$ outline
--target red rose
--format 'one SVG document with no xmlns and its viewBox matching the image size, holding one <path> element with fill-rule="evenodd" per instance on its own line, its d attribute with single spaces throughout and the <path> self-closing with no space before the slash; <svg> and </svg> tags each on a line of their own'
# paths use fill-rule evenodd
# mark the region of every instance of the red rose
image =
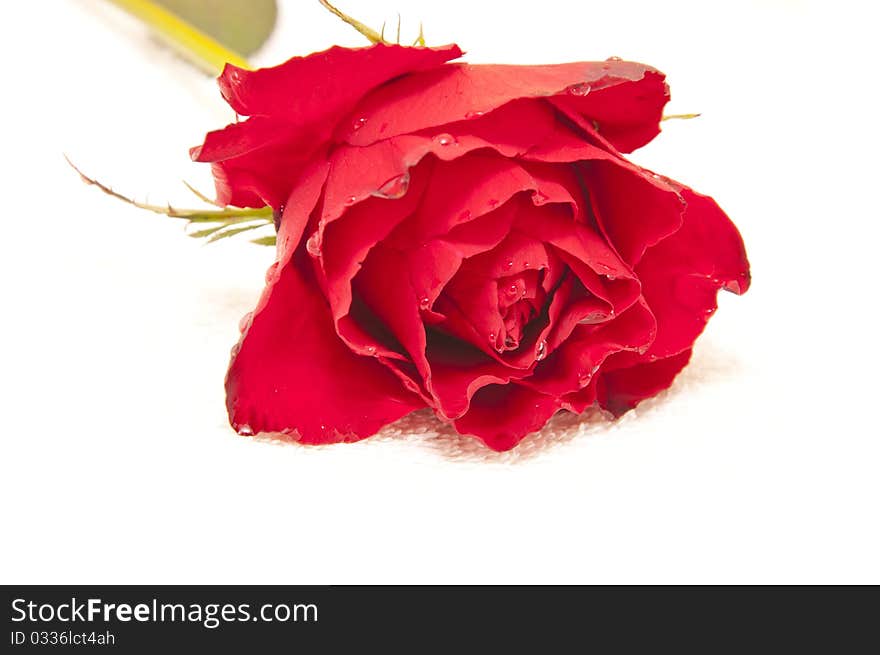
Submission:
<svg viewBox="0 0 880 655">
<path fill-rule="evenodd" d="M 630 163 L 622 156 L 654 138 L 669 93 L 662 74 L 648 66 L 616 60 L 544 66 L 446 64 L 461 55 L 459 47 L 422 48 L 381 45 L 360 49 L 335 48 L 252 73 L 228 65 L 219 80 L 223 97 L 244 120 L 208 135 L 192 158 L 212 163 L 220 202 L 241 206 L 272 206 L 280 215 L 276 263 L 268 271 L 266 288 L 235 349 L 226 382 L 230 422 L 240 433 L 281 432 L 308 444 L 358 440 L 412 411 L 427 406 L 462 433 L 475 435 L 494 450 L 509 449 L 562 408 L 578 413 L 596 402 L 617 415 L 668 386 L 689 359 L 692 345 L 715 308 L 718 288 L 744 293 L 750 281 L 741 235 L 712 199 Z"/>
</svg>

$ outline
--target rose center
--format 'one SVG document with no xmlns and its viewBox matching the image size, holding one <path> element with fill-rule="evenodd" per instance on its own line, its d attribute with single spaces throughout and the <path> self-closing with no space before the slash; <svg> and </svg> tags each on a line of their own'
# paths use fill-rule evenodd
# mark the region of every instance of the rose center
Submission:
<svg viewBox="0 0 880 655">
<path fill-rule="evenodd" d="M 547 295 L 542 286 L 544 270 L 527 270 L 517 274 L 497 279 L 498 295 L 498 307 L 503 326 L 502 332 L 497 334 L 493 344 L 496 350 L 500 352 L 517 349 L 523 339 L 525 328 L 540 312 L 547 299 Z"/>
</svg>

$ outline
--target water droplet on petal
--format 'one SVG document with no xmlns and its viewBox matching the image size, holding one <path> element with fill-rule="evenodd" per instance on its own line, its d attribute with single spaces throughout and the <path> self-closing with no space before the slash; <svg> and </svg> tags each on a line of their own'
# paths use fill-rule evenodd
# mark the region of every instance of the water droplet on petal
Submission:
<svg viewBox="0 0 880 655">
<path fill-rule="evenodd" d="M 253 316 L 253 312 L 247 312 L 241 319 L 239 323 L 239 329 L 242 334 L 249 328 L 252 322 Z"/>
<path fill-rule="evenodd" d="M 490 332 L 488 336 L 488 338 L 490 342 L 494 342 L 496 339 L 496 335 L 494 332 Z"/>
<path fill-rule="evenodd" d="M 509 335 L 506 335 L 504 342 L 504 346 L 509 349 L 514 349 L 519 345 L 516 339 Z"/>
<path fill-rule="evenodd" d="M 371 195 L 381 198 L 388 199 L 398 199 L 402 197 L 407 193 L 410 183 L 410 174 L 408 172 L 395 176 L 387 181 Z"/>
<path fill-rule="evenodd" d="M 481 111 L 470 111 L 465 114 L 465 118 L 469 120 L 479 118 L 483 116 L 485 112 Z"/>
<path fill-rule="evenodd" d="M 433 141 L 442 146 L 448 146 L 457 144 L 457 140 L 451 135 L 447 133 L 442 133 L 444 134 L 439 134 L 433 137 Z"/>
<path fill-rule="evenodd" d="M 319 257 L 321 254 L 320 234 L 316 231 L 309 237 L 306 243 L 306 249 L 309 254 L 313 257 Z"/>
<path fill-rule="evenodd" d="M 578 383 L 580 387 L 584 387 L 590 382 L 591 378 L 590 374 L 585 373 L 581 373 L 578 377 Z"/>
<path fill-rule="evenodd" d="M 516 284 L 510 284 L 505 290 L 506 293 L 511 299 L 521 294 L 518 287 Z"/>
<path fill-rule="evenodd" d="M 254 436 L 254 431 L 249 424 L 240 424 L 237 429 L 238 434 L 245 436 Z"/>
<path fill-rule="evenodd" d="M 355 120 L 352 125 L 352 130 L 356 131 L 360 129 L 366 124 L 367 120 L 366 118 L 362 117 Z"/>
<path fill-rule="evenodd" d="M 458 220 L 461 221 L 469 221 L 472 215 L 470 211 L 468 210 L 463 210 L 458 216 Z"/>
<path fill-rule="evenodd" d="M 544 193 L 540 191 L 535 191 L 532 196 L 532 200 L 534 205 L 539 206 L 545 204 L 549 200 L 549 196 Z"/>
<path fill-rule="evenodd" d="M 536 351 L 535 357 L 535 361 L 541 361 L 546 358 L 547 354 L 547 344 L 546 340 L 542 340 L 538 345 Z"/>
<path fill-rule="evenodd" d="M 509 270 L 513 268 L 514 263 L 512 260 L 508 260 L 505 266 Z"/>
<path fill-rule="evenodd" d="M 612 56 L 608 58 L 607 57 L 606 61 L 611 62 L 617 62 L 622 61 L 622 58 L 618 56 Z"/>
<path fill-rule="evenodd" d="M 572 85 L 567 88 L 567 92 L 572 95 L 579 96 L 585 96 L 589 94 L 591 87 L 588 83 L 580 83 Z"/>
<path fill-rule="evenodd" d="M 490 199 L 488 202 L 489 207 L 493 208 L 499 205 L 500 201 L 497 199 Z"/>
<path fill-rule="evenodd" d="M 372 356 L 376 354 L 376 347 L 371 345 L 367 346 L 365 350 L 366 350 L 367 354 Z"/>
<path fill-rule="evenodd" d="M 345 204 L 349 206 L 354 204 L 358 201 L 356 196 L 350 196 L 346 199 Z"/>
<path fill-rule="evenodd" d="M 425 310 L 429 308 L 430 304 L 430 299 L 428 296 L 424 296 L 419 300 L 419 305 L 422 310 Z"/>
</svg>

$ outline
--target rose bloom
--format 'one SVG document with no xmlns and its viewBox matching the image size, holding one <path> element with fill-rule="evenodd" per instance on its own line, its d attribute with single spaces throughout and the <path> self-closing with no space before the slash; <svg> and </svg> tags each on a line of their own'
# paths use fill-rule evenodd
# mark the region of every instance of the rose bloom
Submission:
<svg viewBox="0 0 880 655">
<path fill-rule="evenodd" d="M 278 433 L 308 444 L 359 440 L 414 410 L 430 407 L 439 418 L 497 450 L 510 449 L 561 409 L 579 413 L 596 403 L 617 416 L 669 386 L 691 355 L 691 347 L 715 309 L 718 289 L 742 293 L 749 285 L 749 268 L 740 234 L 714 201 L 676 182 L 632 164 L 622 156 L 657 136 L 668 89 L 661 73 L 645 65 L 617 60 L 537 66 L 447 64 L 462 54 L 457 46 L 430 48 L 380 44 L 359 50 L 337 47 L 255 72 L 227 66 L 218 81 L 223 97 L 243 119 L 209 135 L 192 153 L 194 160 L 212 163 L 219 203 L 276 209 L 277 253 L 256 310 L 244 320 L 226 380 L 230 424 L 241 434 Z"/>
</svg>

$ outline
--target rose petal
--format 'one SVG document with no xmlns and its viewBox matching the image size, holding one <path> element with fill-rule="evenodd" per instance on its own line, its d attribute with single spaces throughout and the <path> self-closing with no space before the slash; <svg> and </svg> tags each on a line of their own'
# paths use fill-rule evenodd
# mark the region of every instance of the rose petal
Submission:
<svg viewBox="0 0 880 655">
<path fill-rule="evenodd" d="M 307 164 L 308 157 L 315 149 L 305 152 L 300 149 L 290 149 L 286 145 L 291 133 L 291 128 L 270 117 L 255 117 L 245 122 L 233 124 L 223 129 L 208 133 L 202 146 L 191 148 L 190 155 L 194 161 L 212 163 L 218 204 L 245 207 L 262 207 L 268 205 L 276 208 L 280 207 L 290 190 L 290 183 Z"/>
<path fill-rule="evenodd" d="M 402 249 L 413 247 L 444 235 L 454 228 L 495 210 L 522 191 L 534 190 L 536 183 L 532 176 L 515 162 L 492 153 L 474 152 L 450 162 L 438 162 L 419 210 L 391 236 L 391 241 Z"/>
<path fill-rule="evenodd" d="M 588 123 L 603 140 L 611 145 L 619 152 L 628 153 L 650 142 L 660 131 L 659 122 L 662 117 L 663 108 L 669 99 L 669 91 L 662 74 L 647 75 L 641 84 L 619 84 L 605 89 L 600 93 L 591 92 L 585 99 L 576 94 L 558 95 L 550 100 L 551 104 L 570 115 L 576 116 L 580 121 Z M 616 62 L 615 66 L 626 66 L 629 62 Z"/>
<path fill-rule="evenodd" d="M 646 143 L 658 133 L 662 109 L 669 96 L 663 75 L 650 67 L 632 62 L 610 61 L 534 66 L 450 64 L 416 74 L 379 88 L 368 95 L 351 115 L 367 119 L 359 130 L 352 126 L 340 136 L 354 145 L 366 145 L 382 139 L 482 116 L 514 100 L 570 95 L 580 114 L 600 121 L 600 130 L 620 151 L 628 151 Z"/>
<path fill-rule="evenodd" d="M 244 116 L 271 115 L 287 118 L 304 126 L 321 122 L 346 110 L 368 91 L 392 79 L 413 71 L 428 70 L 461 56 L 461 50 L 453 44 L 440 47 L 418 48 L 381 44 L 360 48 L 348 48 L 337 46 L 303 57 L 294 57 L 277 66 L 248 71 L 228 64 L 218 79 L 221 94 L 237 113 Z"/>
<path fill-rule="evenodd" d="M 505 451 L 514 447 L 528 434 L 539 430 L 560 407 L 559 400 L 515 383 L 508 384 L 493 384 L 483 387 L 473 396 L 468 412 L 454 422 L 459 433 L 474 435 L 490 448 L 497 451 Z"/>
<path fill-rule="evenodd" d="M 518 215 L 514 227 L 519 231 L 552 246 L 590 293 L 609 303 L 609 309 L 619 313 L 634 303 L 639 296 L 639 284 L 634 274 L 608 245 L 605 240 L 591 228 L 574 221 L 567 207 L 554 204 L 537 208 L 532 212 Z"/>
<path fill-rule="evenodd" d="M 600 376 L 593 376 L 589 383 L 579 390 L 566 394 L 560 398 L 562 408 L 577 414 L 580 414 L 596 403 L 597 397 L 597 382 Z"/>
<path fill-rule="evenodd" d="M 529 338 L 524 338 L 522 352 L 499 354 L 498 348 L 503 342 L 504 325 L 499 307 L 498 279 L 524 271 L 548 270 L 551 258 L 540 241 L 529 239 L 516 232 L 511 232 L 493 249 L 467 259 L 439 297 L 435 309 L 447 318 L 442 324 L 442 330 L 471 343 L 491 357 L 510 366 L 523 369 L 530 367 L 534 362 L 534 354 L 529 350 L 535 344 L 537 332 L 547 323 L 530 325 Z M 512 201 L 506 205 L 517 208 L 513 214 L 517 216 L 528 201 Z"/>
<path fill-rule="evenodd" d="M 276 240 L 276 261 L 281 265 L 287 264 L 291 259 L 294 252 L 302 241 L 304 231 L 310 220 L 311 215 L 318 202 L 322 188 L 325 182 L 329 167 L 324 159 L 319 158 L 309 164 L 292 190 L 286 201 L 280 222 Z"/>
<path fill-rule="evenodd" d="M 548 354 L 552 352 L 567 339 L 578 325 L 583 323 L 598 324 L 612 319 L 612 309 L 609 303 L 591 294 L 575 276 L 567 274 L 553 296 L 548 312 L 549 324 L 550 328 L 545 336 L 547 343 Z"/>
<path fill-rule="evenodd" d="M 425 355 L 426 345 L 425 329 L 419 314 L 419 298 L 408 276 L 400 271 L 400 253 L 383 245 L 378 245 L 373 248 L 353 282 L 356 294 L 399 342 L 420 376 L 412 381 L 430 390 L 431 372 Z M 351 338 L 343 330 L 340 335 Z M 345 328 L 340 322 L 339 327 Z"/>
<path fill-rule="evenodd" d="M 212 161 L 219 204 L 258 207 L 266 204 L 278 208 L 287 196 L 301 169 L 314 153 L 329 141 L 338 123 L 370 89 L 409 72 L 433 68 L 462 54 L 456 45 L 437 48 L 410 48 L 394 45 L 378 44 L 369 48 L 353 49 L 336 47 L 304 57 L 295 57 L 276 67 L 247 71 L 228 64 L 218 80 L 222 94 L 237 113 L 251 118 L 209 134 L 203 145 L 192 149 L 190 154 L 195 161 Z"/>
<path fill-rule="evenodd" d="M 356 356 L 336 335 L 327 306 L 315 284 L 307 279 L 304 267 L 291 263 L 279 270 L 275 284 L 267 286 L 254 313 L 252 322 L 235 350 L 226 381 L 228 412 L 233 427 L 241 433 L 284 432 L 305 443 L 325 443 L 356 440 L 372 435 L 383 426 L 422 406 L 418 397 L 406 391 L 392 373 L 373 358 Z"/>
<path fill-rule="evenodd" d="M 525 159 L 548 163 L 578 163 L 577 170 L 581 177 L 583 192 L 586 197 L 587 210 L 591 213 L 599 229 L 623 260 L 631 266 L 637 263 L 646 249 L 676 231 L 680 226 L 684 205 L 679 186 L 664 178 L 589 143 L 566 127 L 560 126 L 555 132 L 524 155 Z"/>
<path fill-rule="evenodd" d="M 642 283 L 643 295 L 658 321 L 658 335 L 645 357 L 667 357 L 690 347 L 701 332 L 716 307 L 716 293 L 719 288 L 725 287 L 737 293 L 744 293 L 749 285 L 749 265 L 740 233 L 713 199 L 682 187 L 682 193 L 687 205 L 681 229 L 646 252 L 636 271 Z"/>
<path fill-rule="evenodd" d="M 647 248 L 655 245 L 680 228 L 684 208 L 682 200 L 675 189 L 664 184 L 657 177 L 651 183 L 644 178 L 652 173 L 642 170 L 635 171 L 612 162 L 591 162 L 583 167 L 585 180 L 599 225 L 622 258 L 632 267 L 638 263 Z"/>
<path fill-rule="evenodd" d="M 631 409 L 644 399 L 654 396 L 671 385 L 674 379 L 689 361 L 692 349 L 687 349 L 673 356 L 625 368 L 602 372 L 597 387 L 598 402 L 604 408 L 618 416 Z"/>
<path fill-rule="evenodd" d="M 388 236 L 397 225 L 409 217 L 418 207 L 429 179 L 433 162 L 428 160 L 412 171 L 410 185 L 406 194 L 397 199 L 370 198 L 353 206 L 337 220 L 325 226 L 323 231 L 318 227 L 315 238 L 321 250 L 317 256 L 326 281 L 327 294 L 335 320 L 347 314 L 351 303 L 351 283 L 374 246 Z M 332 168 L 328 186 L 333 183 L 333 172 Z"/>
<path fill-rule="evenodd" d="M 432 374 L 431 383 L 431 391 L 437 401 L 436 412 L 442 419 L 456 419 L 468 410 L 472 396 L 485 385 L 496 383 L 506 383 L 513 379 L 520 379 L 529 375 L 529 370 L 516 370 L 490 357 L 470 344 L 429 329 L 426 356 L 430 362 Z"/>
<path fill-rule="evenodd" d="M 420 305 L 424 311 L 431 308 L 448 282 L 459 269 L 463 259 L 494 248 L 508 235 L 513 218 L 513 209 L 510 204 L 505 204 L 498 209 L 454 228 L 447 233 L 420 245 L 416 248 L 405 250 L 408 274 L 416 291 L 420 293 Z"/>
<path fill-rule="evenodd" d="M 533 376 L 523 383 L 544 393 L 559 396 L 573 392 L 589 383 L 596 374 L 607 357 L 622 351 L 637 351 L 646 348 L 656 336 L 656 321 L 645 303 L 637 303 L 615 319 L 598 325 L 579 325 L 565 342 L 535 369 Z"/>
<path fill-rule="evenodd" d="M 357 293 L 399 342 L 413 363 L 417 376 L 411 380 L 425 389 L 442 408 L 444 401 L 443 392 L 434 392 L 434 373 L 431 362 L 426 355 L 426 340 L 422 315 L 468 253 L 492 247 L 508 229 L 512 219 L 509 209 L 502 208 L 497 211 L 454 229 L 442 239 L 434 241 L 414 251 L 398 251 L 383 243 L 373 247 L 353 281 Z M 353 332 L 351 323 L 340 320 L 336 322 L 341 336 L 356 348 L 358 335 Z M 396 362 L 386 362 L 399 373 L 403 370 Z M 375 348 L 380 348 L 379 344 L 370 344 Z"/>
</svg>

